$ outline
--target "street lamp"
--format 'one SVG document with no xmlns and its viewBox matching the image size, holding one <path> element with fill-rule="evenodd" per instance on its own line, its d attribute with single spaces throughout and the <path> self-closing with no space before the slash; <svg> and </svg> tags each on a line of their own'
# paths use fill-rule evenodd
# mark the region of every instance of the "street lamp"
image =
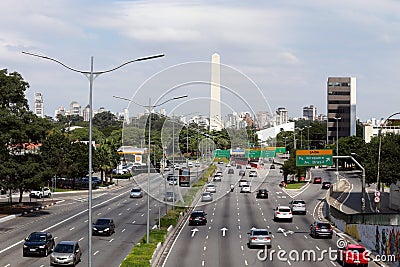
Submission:
<svg viewBox="0 0 400 267">
<path fill-rule="evenodd" d="M 339 154 L 338 151 L 339 148 L 338 137 L 339 136 L 338 131 L 339 120 L 341 120 L 341 117 L 336 117 L 334 118 L 336 121 L 336 156 L 340 155 Z M 339 180 L 338 163 L 338 158 L 336 158 L 336 172 L 337 180 Z"/>
<path fill-rule="evenodd" d="M 313 126 L 308 125 L 310 126 L 304 126 L 304 128 L 307 128 L 307 138 L 308 150 L 310 150 L 310 142 L 309 133 L 309 129 Z"/>
<path fill-rule="evenodd" d="M 167 100 L 159 104 L 155 105 L 151 105 L 151 98 L 149 98 L 149 104 L 148 106 L 142 105 L 130 99 L 125 98 L 116 96 L 113 96 L 113 97 L 131 102 L 139 106 L 146 108 L 148 108 L 149 113 L 148 134 L 148 151 L 147 156 L 148 154 L 147 161 L 148 168 L 147 187 L 147 222 L 146 239 L 146 243 L 149 243 L 150 215 L 150 165 L 151 161 L 150 157 L 150 153 L 151 131 L 151 116 L 152 110 L 156 107 L 160 106 L 170 101 L 179 99 L 187 97 L 187 95 L 183 95 L 183 96 L 174 97 Z"/>
<path fill-rule="evenodd" d="M 62 62 L 56 59 L 41 55 L 31 53 L 22 51 L 24 52 L 21 53 L 53 61 L 72 71 L 82 74 L 88 78 L 89 82 L 89 172 L 88 205 L 88 230 L 89 238 L 88 247 L 88 266 L 91 267 L 92 265 L 92 116 L 93 112 L 92 101 L 93 82 L 99 75 L 110 72 L 114 71 L 124 66 L 134 62 L 143 61 L 151 59 L 159 58 L 165 56 L 162 54 L 140 58 L 128 61 L 114 68 L 108 70 L 95 72 L 93 70 L 93 62 L 94 56 L 91 57 L 91 64 L 90 71 L 84 71 L 75 69 L 68 66 Z"/>
</svg>

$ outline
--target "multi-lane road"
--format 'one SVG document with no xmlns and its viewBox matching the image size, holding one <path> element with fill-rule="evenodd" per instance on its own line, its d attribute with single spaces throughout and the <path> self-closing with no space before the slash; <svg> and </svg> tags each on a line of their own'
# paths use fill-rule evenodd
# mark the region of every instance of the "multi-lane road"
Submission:
<svg viewBox="0 0 400 267">
<path fill-rule="evenodd" d="M 88 211 L 87 192 L 75 193 L 54 195 L 54 200 L 59 201 L 56 205 L 4 222 L 0 224 L 0 267 L 7 266 L 49 266 L 49 257 L 22 257 L 22 249 L 24 238 L 34 231 L 49 231 L 54 235 L 56 244 L 62 240 L 78 240 L 83 251 L 82 260 L 77 266 L 88 266 Z M 136 179 L 105 190 L 94 190 L 93 195 L 93 220 L 102 217 L 109 217 L 114 219 L 116 226 L 116 232 L 111 236 L 92 236 L 92 266 L 119 266 L 135 244 L 145 235 L 147 223 L 147 199 L 145 194 L 143 198 L 132 199 L 128 196 L 131 188 L 139 184 L 143 189 L 147 189 L 147 175 L 141 175 Z M 167 206 L 158 200 L 162 199 L 165 191 L 164 182 L 158 175 L 152 174 L 151 178 L 150 225 L 154 226 L 157 222 L 159 212 L 163 215 Z"/>
<path fill-rule="evenodd" d="M 269 169 L 267 165 L 266 168 L 257 170 L 258 178 L 247 178 L 251 183 L 252 194 L 241 193 L 238 187 L 230 194 L 229 185 L 233 183 L 237 183 L 239 178 L 237 169 L 234 174 L 228 175 L 225 168 L 222 182 L 217 183 L 217 192 L 214 196 L 214 202 L 206 204 L 199 202 L 196 208 L 207 212 L 208 224 L 204 226 L 188 226 L 188 221 L 180 232 L 171 249 L 163 266 L 167 267 L 190 266 L 320 266 L 337 266 L 341 264 L 335 259 L 338 237 L 335 233 L 333 239 L 314 239 L 309 234 L 310 224 L 316 219 L 321 219 L 321 201 L 325 196 L 327 190 L 322 190 L 320 184 L 309 184 L 301 190 L 285 190 L 278 186 L 283 177 L 277 169 Z M 307 204 L 307 215 L 294 215 L 293 222 L 274 222 L 273 217 L 273 209 L 280 205 L 287 205 L 291 199 L 303 199 Z M 252 227 L 268 229 L 272 235 L 272 248 L 267 251 L 268 258 L 259 248 L 253 249 L 247 248 L 248 233 Z M 259 188 L 267 188 L 269 192 L 269 199 L 257 199 L 254 192 Z M 315 255 L 315 259 L 309 259 L 307 255 Z M 327 177 L 323 180 L 329 182 L 331 178 Z M 301 255 L 305 255 L 304 260 Z"/>
<path fill-rule="evenodd" d="M 257 170 L 258 177 L 252 178 L 248 177 L 249 170 L 246 170 L 247 179 L 250 180 L 252 193 L 241 193 L 237 183 L 239 179 L 238 170 L 234 169 L 234 174 L 227 174 L 227 168 L 217 165 L 224 172 L 222 182 L 216 182 L 217 192 L 213 195 L 214 201 L 206 204 L 201 202 L 196 203 L 196 208 L 207 211 L 208 223 L 204 226 L 188 226 L 186 222 L 173 244 L 163 265 L 167 267 L 178 266 L 263 266 L 267 265 L 280 266 L 340 266 L 339 262 L 328 255 L 329 250 L 336 250 L 338 238 L 335 234 L 333 239 L 315 239 L 309 236 L 309 225 L 321 216 L 321 200 L 325 197 L 326 191 L 321 189 L 320 185 L 309 184 L 302 190 L 289 191 L 279 187 L 282 176 L 278 169 L 269 169 L 269 165 Z M 48 208 L 4 222 L 0 224 L 0 266 L 49 266 L 49 257 L 22 257 L 22 248 L 25 236 L 34 231 L 50 231 L 56 239 L 56 243 L 62 240 L 78 240 L 83 252 L 82 260 L 77 266 L 88 266 L 88 206 L 86 193 L 76 192 L 53 196 L 59 203 Z M 102 217 L 112 217 L 116 224 L 116 233 L 111 236 L 93 236 L 92 241 L 92 266 L 119 266 L 131 249 L 146 233 L 147 206 L 146 195 L 139 199 L 129 199 L 129 193 L 132 187 L 137 186 L 147 189 L 147 175 L 141 175 L 136 179 L 105 190 L 95 190 L 93 196 L 93 220 Z M 166 191 L 179 189 L 168 185 L 162 177 L 152 173 L 150 180 L 151 199 L 150 204 L 150 226 L 156 224 L 159 212 L 163 215 L 168 207 L 162 200 Z M 294 222 L 273 222 L 273 209 L 280 205 L 287 205 L 291 199 L 303 199 L 307 204 L 307 215 L 294 215 Z M 248 231 L 253 227 L 266 228 L 272 233 L 272 248 L 267 251 L 268 258 L 260 249 L 247 248 Z M 267 188 L 269 192 L 269 199 L 256 199 L 255 193 L 258 188 Z M 316 259 L 302 259 L 305 250 L 314 255 Z M 235 192 L 230 192 L 230 184 L 236 184 Z M 332 179 L 325 176 L 324 180 Z"/>
</svg>

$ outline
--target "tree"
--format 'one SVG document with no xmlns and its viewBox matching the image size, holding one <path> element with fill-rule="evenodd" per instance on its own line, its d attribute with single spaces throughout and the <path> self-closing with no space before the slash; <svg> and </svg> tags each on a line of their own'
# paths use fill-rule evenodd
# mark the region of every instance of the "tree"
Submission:
<svg viewBox="0 0 400 267">
<path fill-rule="evenodd" d="M 103 176 L 104 173 L 107 178 L 107 173 L 111 173 L 112 169 L 116 168 L 119 162 L 120 156 L 117 151 L 118 147 L 119 147 L 117 142 L 114 139 L 110 138 L 105 138 L 96 149 L 94 155 L 94 165 L 101 173 L 101 181 L 103 182 L 104 181 Z"/>
</svg>

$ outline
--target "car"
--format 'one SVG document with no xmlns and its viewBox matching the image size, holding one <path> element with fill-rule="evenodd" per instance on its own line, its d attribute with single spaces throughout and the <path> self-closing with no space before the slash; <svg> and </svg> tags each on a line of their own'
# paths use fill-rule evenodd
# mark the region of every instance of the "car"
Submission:
<svg viewBox="0 0 400 267">
<path fill-rule="evenodd" d="M 326 237 L 332 239 L 333 233 L 332 227 L 330 223 L 326 222 L 318 221 L 314 221 L 310 226 L 310 235 L 315 238 L 322 237 Z"/>
<path fill-rule="evenodd" d="M 222 161 L 218 161 L 218 164 L 224 164 L 224 162 Z"/>
<path fill-rule="evenodd" d="M 165 194 L 164 199 L 164 201 L 171 202 L 177 201 L 176 200 L 174 192 L 170 191 L 167 191 Z"/>
<path fill-rule="evenodd" d="M 280 187 L 287 187 L 287 184 L 283 179 L 279 184 Z"/>
<path fill-rule="evenodd" d="M 222 176 L 223 176 L 223 172 L 221 171 L 217 171 L 215 174 L 215 175 Z"/>
<path fill-rule="evenodd" d="M 236 165 L 236 169 L 242 169 L 242 166 L 238 164 Z"/>
<path fill-rule="evenodd" d="M 210 183 L 206 185 L 206 192 L 215 193 L 216 193 L 216 186 L 214 184 Z"/>
<path fill-rule="evenodd" d="M 114 222 L 112 218 L 98 218 L 94 224 L 93 222 L 92 229 L 92 235 L 107 235 L 111 236 L 114 232 L 115 234 L 115 226 Z"/>
<path fill-rule="evenodd" d="M 320 177 L 314 177 L 313 182 L 313 184 L 321 184 L 322 182 L 322 178 Z"/>
<path fill-rule="evenodd" d="M 167 167 L 164 167 L 164 171 L 170 171 L 170 167 L 169 166 L 165 166 Z"/>
<path fill-rule="evenodd" d="M 248 185 L 248 181 L 244 179 L 240 179 L 242 180 L 239 180 L 239 187 L 245 186 Z"/>
<path fill-rule="evenodd" d="M 196 167 L 200 167 L 200 163 L 198 162 L 196 162 L 194 166 Z"/>
<path fill-rule="evenodd" d="M 350 265 L 359 266 L 368 266 L 369 259 L 368 252 L 363 245 L 359 244 L 347 244 L 344 248 L 340 249 L 339 258 L 342 263 L 343 266 L 352 266 Z"/>
<path fill-rule="evenodd" d="M 271 164 L 270 167 L 270 169 L 275 169 L 275 165 L 273 164 Z"/>
<path fill-rule="evenodd" d="M 257 192 L 256 198 L 264 198 L 268 199 L 268 190 L 266 189 L 259 189 Z"/>
<path fill-rule="evenodd" d="M 177 178 L 170 178 L 168 181 L 169 185 L 177 185 L 178 183 L 178 182 Z"/>
<path fill-rule="evenodd" d="M 289 206 L 291 209 L 293 214 L 297 213 L 300 214 L 306 214 L 306 204 L 304 200 L 293 200 L 289 202 Z"/>
<path fill-rule="evenodd" d="M 252 168 L 251 165 L 247 164 L 246 167 L 246 169 L 251 169 Z"/>
<path fill-rule="evenodd" d="M 245 170 L 240 170 L 239 172 L 239 176 L 245 176 Z"/>
<path fill-rule="evenodd" d="M 329 189 L 331 186 L 331 182 L 323 182 L 321 188 L 324 189 Z"/>
<path fill-rule="evenodd" d="M 193 163 L 192 162 L 188 162 L 187 166 L 190 168 L 193 167 Z"/>
<path fill-rule="evenodd" d="M 266 246 L 269 248 L 271 248 L 272 244 L 271 243 L 271 236 L 270 232 L 266 229 L 260 229 L 252 228 L 248 234 L 248 247 L 251 248 L 257 246 Z"/>
<path fill-rule="evenodd" d="M 212 194 L 208 192 L 203 192 L 205 193 L 202 193 L 201 201 L 204 202 L 208 202 L 213 200 Z"/>
<path fill-rule="evenodd" d="M 241 187 L 240 193 L 251 193 L 251 189 L 249 185 L 245 185 Z"/>
<path fill-rule="evenodd" d="M 283 220 L 287 220 L 291 222 L 292 222 L 293 218 L 293 215 L 291 210 L 289 206 L 279 206 L 275 209 L 274 210 L 274 221 Z"/>
<path fill-rule="evenodd" d="M 218 174 L 214 175 L 213 181 L 216 182 L 221 182 L 222 180 L 222 176 L 220 175 L 216 175 Z"/>
<path fill-rule="evenodd" d="M 180 169 L 179 165 L 176 164 L 174 167 L 174 170 L 179 170 Z"/>
<path fill-rule="evenodd" d="M 227 167 L 231 167 L 233 166 L 229 163 L 225 166 Z"/>
<path fill-rule="evenodd" d="M 134 188 L 133 187 L 130 193 L 130 198 L 142 198 L 143 196 L 143 192 L 141 188 L 137 187 Z"/>
<path fill-rule="evenodd" d="M 42 187 L 44 188 L 39 188 L 31 191 L 29 195 L 30 198 L 36 198 L 51 197 L 51 192 L 50 188 L 46 187 Z"/>
<path fill-rule="evenodd" d="M 253 170 L 249 172 L 249 177 L 257 177 L 257 172 L 254 170 Z"/>
<path fill-rule="evenodd" d="M 45 256 L 45 257 L 53 250 L 55 245 L 53 235 L 49 232 L 32 232 L 29 236 L 25 238 L 25 241 L 23 245 L 23 257 L 26 257 L 30 255 L 34 255 Z"/>
<path fill-rule="evenodd" d="M 230 168 L 230 170 L 229 168 L 227 173 L 230 174 L 234 174 L 234 169 Z"/>
<path fill-rule="evenodd" d="M 76 241 L 60 241 L 55 247 L 53 252 L 50 256 L 50 266 L 59 265 L 68 265 L 75 266 L 79 261 L 80 263 L 81 259 L 82 253 L 78 242 Z"/>
<path fill-rule="evenodd" d="M 189 226 L 192 225 L 206 225 L 207 223 L 207 219 L 206 215 L 207 215 L 204 211 L 200 210 L 194 210 L 196 211 L 192 211 L 190 216 L 189 219 Z"/>
</svg>

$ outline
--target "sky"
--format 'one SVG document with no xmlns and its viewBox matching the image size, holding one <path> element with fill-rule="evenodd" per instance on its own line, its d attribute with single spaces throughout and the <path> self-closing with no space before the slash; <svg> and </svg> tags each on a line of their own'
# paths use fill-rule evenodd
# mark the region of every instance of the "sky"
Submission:
<svg viewBox="0 0 400 267">
<path fill-rule="evenodd" d="M 165 108 L 168 113 L 182 114 L 193 113 L 209 113 L 211 55 L 217 52 L 220 56 L 221 70 L 221 101 L 225 113 L 251 110 L 274 112 L 279 106 L 288 109 L 290 117 L 301 117 L 303 106 L 316 105 L 318 114 L 326 114 L 326 83 L 328 77 L 357 77 L 357 116 L 362 122 L 372 118 L 385 118 L 399 110 L 400 58 L 400 0 L 352 0 L 218 1 L 169 1 L 43 0 L 39 1 L 23 0 L 1 0 L 0 5 L 0 68 L 18 72 L 31 86 L 25 93 L 32 108 L 34 92 L 39 92 L 43 94 L 46 115 L 54 116 L 54 110 L 61 106 L 68 107 L 73 100 L 85 107 L 89 102 L 89 79 L 82 74 L 68 69 L 55 62 L 23 54 L 22 51 L 43 55 L 53 58 L 76 70 L 90 72 L 92 56 L 94 72 L 110 70 L 128 61 L 157 54 L 165 54 L 160 58 L 132 63 L 95 77 L 93 85 L 93 109 L 103 108 L 118 113 L 128 106 L 131 114 L 144 111 L 142 106 L 155 106 L 173 97 L 187 95 L 186 99 L 170 101 L 157 108 Z M 132 99 L 136 104 L 112 97 L 114 96 Z"/>
</svg>

